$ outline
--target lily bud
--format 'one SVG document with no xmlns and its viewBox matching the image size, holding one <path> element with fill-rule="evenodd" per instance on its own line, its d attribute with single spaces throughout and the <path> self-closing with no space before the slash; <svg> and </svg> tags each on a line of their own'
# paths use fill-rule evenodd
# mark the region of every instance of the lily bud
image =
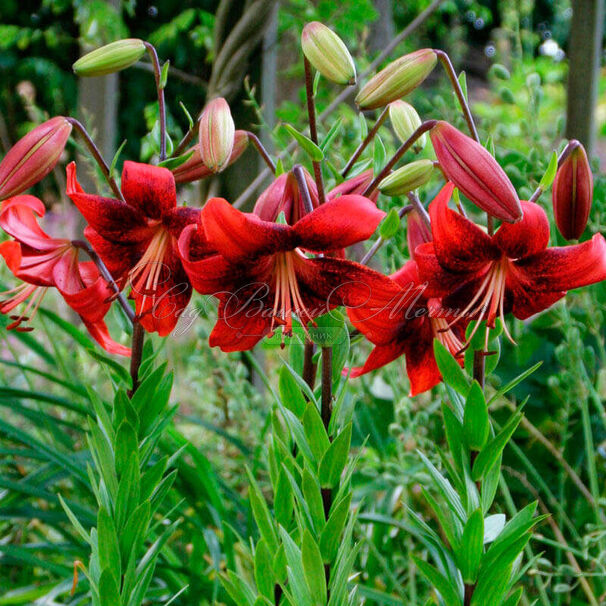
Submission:
<svg viewBox="0 0 606 606">
<path fill-rule="evenodd" d="M 146 50 L 145 43 L 139 39 L 122 39 L 101 47 L 83 56 L 74 63 L 72 67 L 74 72 L 79 76 L 89 77 L 94 76 L 100 76 L 112 73 L 128 68 L 139 60 Z"/>
<path fill-rule="evenodd" d="M 292 225 L 306 214 L 307 210 L 299 189 L 297 180 L 292 171 L 281 175 L 260 195 L 252 212 L 263 220 L 273 222 L 283 213 L 287 224 Z M 316 186 L 314 179 L 307 170 L 303 169 L 305 179 L 312 203 L 312 208 L 316 208 L 320 205 Z"/>
<path fill-rule="evenodd" d="M 8 152 L 0 164 L 0 199 L 12 197 L 24 191 L 44 178 L 56 165 L 63 151 L 72 129 L 71 123 L 64 117 L 59 116 L 51 119 L 38 126 L 18 141 Z"/>
<path fill-rule="evenodd" d="M 420 215 L 417 210 L 411 210 L 407 216 L 407 240 L 409 253 L 411 258 L 414 259 L 417 246 L 432 241 L 432 235 L 430 229 Z"/>
<path fill-rule="evenodd" d="M 309 23 L 304 27 L 301 37 L 302 50 L 305 56 L 315 69 L 328 79 L 336 83 L 352 85 L 356 83 L 356 71 L 354 62 L 345 44 L 333 31 L 318 21 Z"/>
<path fill-rule="evenodd" d="M 440 165 L 448 180 L 452 181 L 459 190 L 481 209 L 497 218 L 510 223 L 514 223 L 521 219 L 523 212 L 515 188 L 495 159 L 483 146 L 444 121 L 439 121 L 429 134 Z"/>
<path fill-rule="evenodd" d="M 199 146 L 197 146 L 184 153 L 194 152 L 187 161 L 172 170 L 173 175 L 177 184 L 192 182 L 206 178 L 214 174 L 204 163 L 201 158 Z M 234 136 L 234 143 L 227 167 L 233 164 L 241 156 L 248 146 L 248 136 L 245 130 L 236 130 Z"/>
<path fill-rule="evenodd" d="M 403 143 L 408 140 L 413 133 L 421 126 L 422 122 L 420 117 L 413 106 L 406 102 L 401 100 L 397 100 L 389 104 L 389 114 L 392 125 L 399 140 Z M 418 152 L 424 148 L 427 140 L 427 134 L 423 132 L 423 135 L 416 140 L 413 147 Z"/>
<path fill-rule="evenodd" d="M 552 196 L 555 222 L 561 234 L 568 240 L 579 239 L 587 224 L 592 203 L 593 193 L 593 177 L 585 149 L 579 142 L 563 162 L 556 174 L 553 185 Z"/>
<path fill-rule="evenodd" d="M 234 123 L 228 103 L 224 98 L 220 97 L 213 100 L 206 105 L 200 119 L 199 130 L 199 147 L 202 160 L 211 171 L 215 173 L 220 172 L 228 165 L 234 145 L 235 131 Z"/>
<path fill-rule="evenodd" d="M 331 200 L 343 195 L 351 195 L 353 194 L 362 195 L 363 193 L 373 180 L 373 169 L 368 169 L 361 173 L 344 181 L 326 194 L 326 199 Z M 376 201 L 379 192 L 375 189 L 368 199 Z"/>
<path fill-rule="evenodd" d="M 410 163 L 398 169 L 390 174 L 381 181 L 379 185 L 379 189 L 383 194 L 391 196 L 403 195 L 414 190 L 428 182 L 431 176 L 433 169 L 433 161 L 426 159 L 422 159 Z"/>
<path fill-rule="evenodd" d="M 364 110 L 374 109 L 385 106 L 409 93 L 421 84 L 432 71 L 437 61 L 437 57 L 433 49 L 421 49 L 396 60 L 389 64 L 369 81 L 356 96 L 355 101 L 360 108 Z"/>
</svg>

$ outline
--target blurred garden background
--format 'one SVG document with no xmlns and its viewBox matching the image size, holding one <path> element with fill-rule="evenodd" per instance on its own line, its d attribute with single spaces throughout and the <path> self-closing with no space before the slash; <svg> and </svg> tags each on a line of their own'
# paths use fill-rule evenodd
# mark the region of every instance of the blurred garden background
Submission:
<svg viewBox="0 0 606 606">
<path fill-rule="evenodd" d="M 81 54 L 118 38 L 135 37 L 153 42 L 162 60 L 169 60 L 168 132 L 175 146 L 188 129 L 188 113 L 195 117 L 208 99 L 220 95 L 228 98 L 237 127 L 261 132 L 265 146 L 274 153 L 284 150 L 291 139 L 280 123 L 306 125 L 305 95 L 299 37 L 305 23 L 316 19 L 332 27 L 347 44 L 362 75 L 377 57 L 381 66 L 397 56 L 426 46 L 448 51 L 457 69 L 465 71 L 470 101 L 483 141 L 487 140 L 522 198 L 528 198 L 542 177 L 554 150 L 560 151 L 566 138 L 580 138 L 590 153 L 596 183 L 590 231 L 604 233 L 606 213 L 606 83 L 603 46 L 604 6 L 600 0 L 443 0 L 280 0 L 181 0 L 0 0 L 0 157 L 33 126 L 53 115 L 73 115 L 85 123 L 108 160 L 124 142 L 120 157 L 148 161 L 158 151 L 154 129 L 158 111 L 151 65 L 146 59 L 121 74 L 78 81 L 70 67 Z M 530 394 L 525 417 L 504 457 L 504 475 L 497 502 L 508 516 L 537 498 L 540 512 L 551 514 L 526 550 L 523 605 L 558 606 L 588 604 L 583 582 L 588 583 L 598 602 L 606 604 L 606 335 L 604 329 L 606 287 L 603 283 L 587 289 L 529 322 L 511 321 L 517 348 L 504 341 L 500 367 L 503 383 L 541 359 L 544 366 L 491 410 L 496 421 L 506 419 L 517 401 Z M 61 494 L 83 521 L 94 521 L 92 493 L 74 477 L 86 467 L 87 447 L 82 423 L 88 386 L 102 391 L 122 370 L 118 363 L 98 367 L 93 348 L 72 348 L 66 335 L 85 345 L 90 344 L 76 321 L 63 321 L 50 294 L 32 333 L 0 333 L 0 605 L 87 603 L 83 591 L 70 598 L 74 560 L 87 560 L 87 547 L 70 525 L 56 495 Z M 164 603 L 187 585 L 173 603 L 182 605 L 233 604 L 219 581 L 220 571 L 248 569 L 238 539 L 256 534 L 243 469 L 247 465 L 265 490 L 269 474 L 263 451 L 272 418 L 262 371 L 278 366 L 279 343 L 264 343 L 253 356 L 209 349 L 207 342 L 215 311 L 198 295 L 191 311 L 168 340 L 152 339 L 176 375 L 173 400 L 180 408 L 161 445 L 168 454 L 184 446 L 174 485 L 159 516 L 183 519 L 163 551 L 149 596 L 150 603 Z M 434 445 L 446 443 L 439 411 L 443 386 L 411 400 L 400 361 L 352 382 L 346 405 L 353 409 L 355 446 L 360 458 L 354 478 L 354 504 L 359 510 L 354 536 L 361 545 L 356 565 L 359 594 L 367 605 L 428 605 L 434 594 L 413 563 L 411 555 L 422 557 L 425 548 L 409 530 L 411 511 L 421 512 L 430 525 L 435 520 L 420 492 L 428 477 L 416 450 L 433 453 L 432 461 L 441 466 Z M 211 195 L 221 195 L 249 210 L 265 182 L 247 188 L 264 166 L 251 149 L 244 159 L 212 179 L 184 187 L 181 198 L 198 207 Z M 436 116 L 461 127 L 464 123 L 445 77 L 438 70 L 408 98 L 425 120 Z M 78 235 L 83 225 L 65 194 L 64 169 L 56 167 L 51 177 L 32 190 L 48 208 L 47 226 L 54 221 Z M 342 146 L 330 153 L 350 158 L 363 127 L 349 95 L 332 116 L 341 118 Z M 374 264 L 389 272 L 402 264 L 405 238 L 403 230 L 378 254 Z M 319 113 L 341 90 L 327 83 L 318 88 Z M 93 164 L 83 159 L 86 182 L 105 189 Z M 81 152 L 72 141 L 66 150 L 66 159 L 77 158 Z M 398 144 L 394 136 L 383 141 L 388 151 Z M 362 346 L 356 355 L 360 363 L 369 351 Z M 334 122 L 319 126 L 325 135 Z M 0 283 L 10 289 L 5 271 Z M 116 312 L 112 324 L 123 322 Z"/>
</svg>

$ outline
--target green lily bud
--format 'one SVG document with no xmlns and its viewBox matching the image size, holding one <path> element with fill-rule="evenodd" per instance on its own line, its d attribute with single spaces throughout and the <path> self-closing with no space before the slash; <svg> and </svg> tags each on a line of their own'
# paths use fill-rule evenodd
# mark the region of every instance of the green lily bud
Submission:
<svg viewBox="0 0 606 606">
<path fill-rule="evenodd" d="M 367 110 L 383 107 L 409 93 L 422 83 L 433 69 L 437 61 L 436 53 L 431 49 L 422 49 L 406 55 L 389 64 L 369 81 L 356 96 L 355 100 L 360 109 Z"/>
<path fill-rule="evenodd" d="M 356 69 L 352 58 L 347 48 L 341 39 L 330 29 L 318 21 L 309 23 L 304 27 L 301 37 L 302 50 L 305 56 L 315 69 L 328 79 L 336 83 L 352 85 L 356 83 Z"/>
<path fill-rule="evenodd" d="M 79 76 L 89 77 L 94 76 L 100 76 L 120 71 L 129 67 L 138 61 L 145 52 L 146 48 L 144 42 L 139 39 L 123 39 L 111 43 L 88 53 L 76 61 L 73 65 L 73 71 Z"/>
<path fill-rule="evenodd" d="M 379 185 L 379 190 L 384 194 L 391 196 L 403 195 L 420 187 L 429 181 L 433 170 L 433 161 L 426 159 L 421 159 L 408 164 L 398 169 L 383 179 Z"/>
<path fill-rule="evenodd" d="M 422 123 L 421 119 L 413 106 L 406 102 L 401 100 L 397 100 L 389 104 L 389 114 L 392 125 L 399 140 L 403 143 L 413 134 Z M 425 133 L 416 140 L 413 147 L 417 152 L 423 149 L 427 140 L 427 134 Z"/>
</svg>

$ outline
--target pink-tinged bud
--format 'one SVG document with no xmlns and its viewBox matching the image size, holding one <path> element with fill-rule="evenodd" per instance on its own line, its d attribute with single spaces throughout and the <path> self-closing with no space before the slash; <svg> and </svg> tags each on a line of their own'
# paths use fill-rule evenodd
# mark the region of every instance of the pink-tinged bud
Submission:
<svg viewBox="0 0 606 606">
<path fill-rule="evenodd" d="M 429 228 L 417 210 L 411 210 L 407 216 L 407 239 L 409 254 L 412 259 L 414 259 L 417 246 L 432 241 L 432 235 Z"/>
<path fill-rule="evenodd" d="M 373 179 L 373 173 L 372 169 L 368 169 L 357 175 L 344 181 L 326 194 L 326 199 L 331 200 L 343 195 L 362 195 Z M 369 198 L 370 199 L 376 202 L 379 193 L 377 189 L 375 189 Z"/>
<path fill-rule="evenodd" d="M 234 123 L 228 103 L 224 98 L 219 97 L 208 103 L 204 109 L 199 124 L 199 147 L 202 160 L 211 171 L 215 173 L 220 172 L 228 165 L 234 144 L 235 130 Z"/>
<path fill-rule="evenodd" d="M 354 85 L 356 80 L 356 72 L 353 60 L 345 44 L 331 29 L 319 22 L 311 22 L 304 27 L 301 38 L 302 49 L 305 56 L 315 69 L 328 79 L 336 83 Z"/>
<path fill-rule="evenodd" d="M 437 61 L 437 57 L 433 49 L 421 49 L 395 60 L 374 76 L 361 90 L 354 100 L 361 109 L 368 110 L 383 107 L 409 93 L 420 85 L 432 71 Z"/>
<path fill-rule="evenodd" d="M 199 146 L 197 146 L 184 153 L 194 152 L 187 161 L 172 170 L 176 183 L 179 184 L 192 182 L 206 178 L 214 174 L 204 163 L 201 158 Z M 227 166 L 229 166 L 238 160 L 248 146 L 248 136 L 245 130 L 236 130 L 234 137 L 234 145 Z"/>
<path fill-rule="evenodd" d="M 284 213 L 287 224 L 292 225 L 307 213 L 304 201 L 301 195 L 296 178 L 292 172 L 281 174 L 259 197 L 252 212 L 265 221 L 276 221 L 281 213 Z M 315 181 L 308 171 L 304 169 L 304 174 L 313 208 L 318 208 L 319 200 Z"/>
<path fill-rule="evenodd" d="M 515 188 L 495 159 L 483 146 L 444 121 L 439 121 L 429 134 L 439 163 L 448 180 L 452 181 L 459 190 L 481 209 L 497 218 L 510 223 L 514 223 L 521 219 L 523 212 Z"/>
<path fill-rule="evenodd" d="M 18 141 L 8 152 L 0 164 L 0 199 L 12 197 L 26 190 L 44 178 L 56 165 L 63 151 L 72 129 L 72 124 L 64 117 L 59 116 L 51 119 L 38 126 Z"/>
<path fill-rule="evenodd" d="M 580 143 L 573 141 L 577 145 L 564 160 L 558 170 L 554 179 L 552 195 L 555 222 L 562 236 L 568 240 L 575 240 L 580 238 L 587 224 L 592 203 L 593 193 L 593 177 L 585 149 Z"/>
</svg>

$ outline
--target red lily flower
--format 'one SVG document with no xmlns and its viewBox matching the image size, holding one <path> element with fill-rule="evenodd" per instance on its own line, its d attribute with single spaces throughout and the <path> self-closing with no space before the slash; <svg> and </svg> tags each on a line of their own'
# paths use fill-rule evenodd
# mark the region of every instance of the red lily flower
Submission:
<svg viewBox="0 0 606 606">
<path fill-rule="evenodd" d="M 177 207 L 175 181 L 171 172 L 164 168 L 127 161 L 124 165 L 122 176 L 122 189 L 126 202 L 85 193 L 76 178 L 76 165 L 72 162 L 67 168 L 67 193 L 87 221 L 85 235 L 119 285 L 132 286 L 130 296 L 135 300 L 137 316 L 145 330 L 166 336 L 175 326 L 182 311 L 187 305 L 191 296 L 191 286 L 183 269 L 177 250 L 177 240 L 184 227 L 197 221 L 200 211 L 192 208 Z"/>
<path fill-rule="evenodd" d="M 385 277 L 357 263 L 334 257 L 309 257 L 303 251 L 326 251 L 345 247 L 368 238 L 385 215 L 370 200 L 356 195 L 344 195 L 317 208 L 291 225 L 261 220 L 257 215 L 240 212 L 221 199 L 210 199 L 203 209 L 199 225 L 185 227 L 179 241 L 179 248 L 184 267 L 195 289 L 202 294 L 214 294 L 220 301 L 218 320 L 209 338 L 210 346 L 218 346 L 224 351 L 237 351 L 250 349 L 278 325 L 282 325 L 286 334 L 292 333 L 292 315 L 296 314 L 304 326 L 315 318 L 340 305 L 361 305 L 369 298 L 369 294 L 384 287 Z"/>
<path fill-rule="evenodd" d="M 464 328 L 462 324 L 449 328 L 447 319 L 442 312 L 439 299 L 427 298 L 424 285 L 419 279 L 416 261 L 409 261 L 399 270 L 390 276 L 391 287 L 385 286 L 382 290 L 372 294 L 372 298 L 362 306 L 346 310 L 351 322 L 375 346 L 363 366 L 350 369 L 350 376 L 354 378 L 384 366 L 405 354 L 406 370 L 410 383 L 410 397 L 431 389 L 442 380 L 433 352 L 433 343 L 436 338 L 455 356 L 463 348 Z"/>
<path fill-rule="evenodd" d="M 534 203 L 522 201 L 523 219 L 515 224 L 503 224 L 493 236 L 489 236 L 479 227 L 447 206 L 454 187 L 452 183 L 447 183 L 429 207 L 433 241 L 416 247 L 415 254 L 421 280 L 428 283 L 427 296 L 443 297 L 442 304 L 456 315 L 479 320 L 485 320 L 493 327 L 496 316 L 500 317 L 509 338 L 503 315 L 511 311 L 516 318 L 525 319 L 549 307 L 564 296 L 568 290 L 606 280 L 606 242 L 603 236 L 597 234 L 590 240 L 578 245 L 548 248 L 550 233 L 548 218 L 542 208 Z"/>
<path fill-rule="evenodd" d="M 104 318 L 110 306 L 110 299 L 113 293 L 106 281 L 102 278 L 93 262 L 80 262 L 78 258 L 79 250 L 69 240 L 52 238 L 39 227 L 36 216 L 42 217 L 45 211 L 43 203 L 33 196 L 25 195 L 6 199 L 0 210 L 0 228 L 16 239 L 0 243 L 0 253 L 12 273 L 24 283 L 5 293 L 13 295 L 0 303 L 0 313 L 7 314 L 29 299 L 22 314 L 10 316 L 13 321 L 7 328 L 22 331 L 33 330 L 21 325 L 34 316 L 49 287 L 56 287 L 70 307 L 77 312 L 93 338 L 108 352 L 126 356 L 130 356 L 130 349 L 113 341 L 109 335 Z"/>
</svg>

